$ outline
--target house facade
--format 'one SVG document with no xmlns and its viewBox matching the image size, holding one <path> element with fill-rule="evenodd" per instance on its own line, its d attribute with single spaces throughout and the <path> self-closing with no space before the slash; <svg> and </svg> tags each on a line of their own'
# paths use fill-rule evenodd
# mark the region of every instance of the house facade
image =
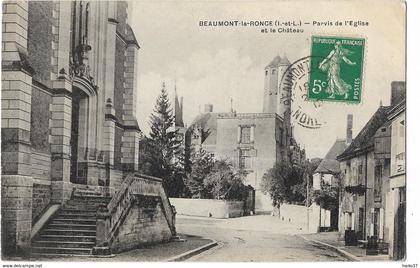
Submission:
<svg viewBox="0 0 420 268">
<path fill-rule="evenodd" d="M 339 183 L 341 171 L 340 169 L 340 165 L 336 158 L 339 155 L 344 151 L 348 144 L 345 139 L 337 139 L 326 155 L 322 160 L 312 176 L 313 180 L 312 186 L 314 191 L 321 191 L 323 185 L 329 186 L 335 189 L 339 190 Z M 319 227 L 329 228 L 334 230 L 338 230 L 338 212 L 339 200 L 337 200 L 336 205 L 337 205 L 337 209 L 327 211 L 329 214 L 328 225 L 322 224 Z M 326 213 L 326 209 L 320 207 L 316 207 L 320 210 L 325 210 L 320 212 L 320 214 Z"/>
<path fill-rule="evenodd" d="M 340 226 L 339 230 L 342 232 L 349 228 L 357 232 L 359 239 L 367 239 L 367 237 L 374 235 L 384 240 L 384 205 L 382 195 L 383 182 L 389 173 L 389 153 L 386 147 L 386 142 L 380 142 L 384 138 L 377 133 L 389 133 L 389 126 L 382 126 L 387 122 L 386 114 L 390 107 L 379 107 L 379 108 L 350 145 L 338 158 L 342 172 L 344 173 L 343 190 L 341 194 L 340 221 Z"/>
<path fill-rule="evenodd" d="M 405 101 L 402 101 L 390 111 L 388 117 L 390 121 L 392 130 L 390 146 L 391 146 L 389 186 L 386 193 L 386 200 L 389 205 L 387 212 L 387 219 L 389 219 L 389 229 L 390 255 L 393 259 L 398 260 L 405 258 L 406 248 L 406 213 L 406 178 L 405 174 L 406 170 L 405 157 L 405 141 L 406 137 L 405 128 Z"/>
<path fill-rule="evenodd" d="M 405 204 L 404 196 L 397 195 L 399 188 L 392 185 L 392 138 L 397 139 L 397 135 L 404 135 L 397 132 L 398 125 L 389 118 L 398 118 L 392 116 L 404 100 L 405 96 L 405 87 L 403 82 L 393 82 L 391 86 L 391 99 L 390 106 L 380 106 L 356 137 L 343 153 L 336 158 L 340 163 L 341 172 L 344 176 L 340 196 L 339 221 L 339 231 L 352 230 L 356 232 L 358 239 L 365 240 L 373 236 L 382 242 L 389 243 L 389 253 L 394 249 L 396 231 L 394 224 L 398 222 L 403 226 L 401 222 L 405 220 L 405 216 L 396 217 L 397 208 L 400 204 L 398 200 Z M 397 153 L 397 145 L 393 146 L 396 155 Z M 401 124 L 400 116 L 397 122 Z M 394 155 L 394 161 L 399 158 Z M 400 166 L 405 161 L 401 159 Z M 399 143 L 404 138 L 399 138 Z M 401 190 L 405 187 L 401 184 Z"/>
</svg>

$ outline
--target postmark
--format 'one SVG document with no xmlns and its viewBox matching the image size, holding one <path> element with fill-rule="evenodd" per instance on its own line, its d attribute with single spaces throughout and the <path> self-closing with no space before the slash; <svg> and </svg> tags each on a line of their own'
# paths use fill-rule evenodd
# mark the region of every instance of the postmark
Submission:
<svg viewBox="0 0 420 268">
<path fill-rule="evenodd" d="M 307 129 L 319 129 L 325 124 L 321 114 L 321 108 L 324 104 L 322 100 L 308 101 L 308 93 L 309 85 L 308 83 L 311 72 L 310 65 L 311 59 L 314 57 L 308 56 L 297 60 L 288 66 L 281 78 L 279 86 L 279 101 L 289 110 L 292 123 Z"/>
<path fill-rule="evenodd" d="M 359 38 L 312 36 L 311 41 L 310 74 L 308 88 L 308 100 L 339 101 L 356 104 L 361 103 L 361 97 L 363 81 L 363 70 L 365 46 L 365 38 Z"/>
</svg>

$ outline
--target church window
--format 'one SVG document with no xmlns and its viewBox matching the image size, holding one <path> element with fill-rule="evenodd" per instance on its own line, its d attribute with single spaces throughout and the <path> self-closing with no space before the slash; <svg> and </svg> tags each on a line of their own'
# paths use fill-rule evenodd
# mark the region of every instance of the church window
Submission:
<svg viewBox="0 0 420 268">
<path fill-rule="evenodd" d="M 266 77 L 268 74 L 268 70 L 266 70 L 265 73 Z"/>
<path fill-rule="evenodd" d="M 274 69 L 272 69 L 272 74 L 275 74 L 276 72 L 276 70 Z"/>
</svg>

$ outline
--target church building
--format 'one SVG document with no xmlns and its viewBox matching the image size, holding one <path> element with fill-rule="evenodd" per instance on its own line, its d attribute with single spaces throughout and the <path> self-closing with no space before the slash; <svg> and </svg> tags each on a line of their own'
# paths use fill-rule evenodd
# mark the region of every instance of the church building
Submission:
<svg viewBox="0 0 420 268">
<path fill-rule="evenodd" d="M 141 135 L 136 116 L 137 67 L 139 44 L 130 25 L 128 16 L 129 4 L 124 1 L 4 1 L 3 5 L 2 38 L 2 152 L 1 156 L 2 210 L 2 255 L 13 255 L 31 251 L 37 254 L 92 254 L 92 246 L 106 244 L 116 250 L 127 249 L 139 241 L 136 232 L 127 231 L 132 239 L 119 240 L 124 233 L 123 223 L 112 220 L 124 211 L 126 219 L 130 219 L 130 209 L 119 210 L 139 197 L 135 185 L 142 183 L 150 184 L 147 189 L 160 199 L 151 203 L 156 214 L 148 220 L 164 225 L 156 234 L 144 227 L 142 241 L 153 242 L 167 239 L 173 232 L 170 207 L 157 178 L 130 177 L 138 168 L 138 145 Z M 87 226 L 85 245 L 72 236 L 73 245 L 69 245 L 65 233 L 71 233 L 74 225 L 65 223 L 90 222 L 84 216 L 95 223 L 95 217 L 89 209 L 97 210 L 100 206 L 111 211 L 103 217 L 112 225 L 103 225 L 114 229 L 101 232 L 94 226 Z M 128 186 L 135 190 L 117 196 L 118 191 L 126 191 Z M 169 219 L 162 223 L 159 217 L 163 215 Z M 124 195 L 124 203 L 116 197 Z M 53 221 L 47 220 L 50 215 L 56 217 Z M 159 202 L 163 203 L 165 210 L 158 206 Z M 83 211 L 74 215 L 75 209 Z M 112 240 L 102 241 L 103 236 Z M 147 192 L 140 196 L 148 196 Z"/>
</svg>

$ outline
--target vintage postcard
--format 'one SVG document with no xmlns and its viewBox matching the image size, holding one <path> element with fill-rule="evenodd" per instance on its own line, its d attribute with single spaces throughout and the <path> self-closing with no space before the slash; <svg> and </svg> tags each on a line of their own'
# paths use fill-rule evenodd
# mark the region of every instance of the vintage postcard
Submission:
<svg viewBox="0 0 420 268">
<path fill-rule="evenodd" d="M 162 262 L 179 261 L 216 262 L 283 262 L 402 261 L 407 258 L 406 121 L 406 2 L 397 0 L 330 1 L 326 0 L 270 1 L 34 1 L 6 0 L 2 2 L 1 165 L 1 254 L 5 267 L 16 267 L 17 260 L 37 268 L 52 262 Z"/>
</svg>

